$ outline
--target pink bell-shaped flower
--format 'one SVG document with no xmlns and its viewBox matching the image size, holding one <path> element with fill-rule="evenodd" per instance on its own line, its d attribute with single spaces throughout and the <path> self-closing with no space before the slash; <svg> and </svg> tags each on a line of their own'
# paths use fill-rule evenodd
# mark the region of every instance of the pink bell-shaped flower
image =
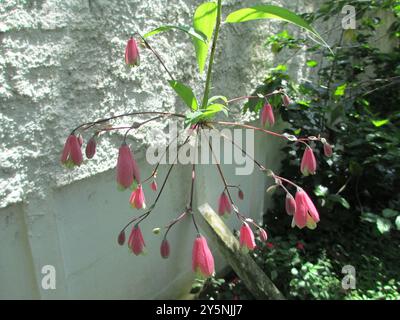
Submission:
<svg viewBox="0 0 400 320">
<path fill-rule="evenodd" d="M 132 36 L 128 41 L 126 46 L 125 53 L 125 61 L 127 65 L 132 66 L 139 66 L 140 62 L 140 58 L 139 51 L 137 44 L 134 38 Z"/>
<path fill-rule="evenodd" d="M 285 202 L 285 207 L 287 214 L 293 216 L 296 210 L 296 204 L 295 200 L 291 194 L 287 192 Z"/>
<path fill-rule="evenodd" d="M 324 155 L 327 157 L 331 157 L 333 153 L 333 149 L 331 145 L 328 143 L 324 143 L 323 145 L 324 151 Z"/>
<path fill-rule="evenodd" d="M 270 104 L 267 102 L 266 102 L 261 110 L 261 122 L 263 127 L 265 127 L 265 126 L 268 121 L 269 126 L 271 127 L 274 125 L 275 121 L 274 115 L 271 104 Z"/>
<path fill-rule="evenodd" d="M 240 245 L 242 248 L 250 250 L 250 251 L 255 249 L 256 245 L 254 237 L 254 234 L 249 225 L 245 222 L 244 222 L 240 229 L 240 236 L 239 241 L 240 239 Z"/>
<path fill-rule="evenodd" d="M 295 196 L 296 208 L 292 224 L 298 226 L 300 229 L 306 226 L 310 229 L 316 229 L 316 224 L 320 221 L 319 214 L 315 206 L 312 201 L 307 194 L 303 189 L 298 189 Z"/>
<path fill-rule="evenodd" d="M 304 176 L 313 175 L 316 173 L 317 164 L 316 159 L 313 152 L 311 148 L 307 146 L 303 154 L 300 167 L 301 171 Z"/>
<path fill-rule="evenodd" d="M 285 94 L 284 94 L 282 98 L 283 105 L 287 107 L 291 102 L 290 98 Z"/>
<path fill-rule="evenodd" d="M 125 189 L 130 187 L 135 179 L 138 182 L 140 182 L 140 175 L 138 167 L 129 147 L 124 141 L 119 149 L 119 152 L 117 164 L 117 182 L 119 186 Z"/>
<path fill-rule="evenodd" d="M 226 214 L 230 214 L 232 210 L 232 205 L 228 197 L 225 192 L 222 192 L 221 196 L 220 194 L 219 203 L 218 213 L 221 217 L 222 216 Z"/>
<path fill-rule="evenodd" d="M 91 137 L 88 142 L 86 146 L 85 153 L 87 158 L 90 159 L 95 155 L 96 151 L 96 141 L 94 137 Z"/>
<path fill-rule="evenodd" d="M 157 191 L 158 185 L 157 187 L 157 183 L 154 179 L 151 184 L 151 188 L 153 191 Z"/>
<path fill-rule="evenodd" d="M 124 246 L 125 240 L 125 230 L 123 230 L 119 233 L 118 237 L 117 242 L 118 240 L 118 244 L 122 246 L 123 244 Z"/>
<path fill-rule="evenodd" d="M 128 245 L 132 252 L 136 255 L 144 254 L 145 252 L 145 244 L 141 230 L 139 226 L 135 225 L 132 229 L 128 242 Z"/>
<path fill-rule="evenodd" d="M 138 209 L 144 209 L 146 208 L 144 192 L 141 184 L 139 184 L 136 188 L 136 189 L 132 191 L 129 201 L 132 207 Z"/>
<path fill-rule="evenodd" d="M 68 167 L 72 167 L 76 165 L 78 166 L 83 162 L 83 158 L 81 148 L 81 146 L 77 137 L 75 134 L 70 134 L 72 135 L 69 135 L 65 143 L 61 157 L 61 163 L 67 166 Z"/>
<path fill-rule="evenodd" d="M 262 228 L 259 229 L 260 240 L 264 242 L 266 242 L 268 238 L 267 232 Z"/>
<path fill-rule="evenodd" d="M 163 239 L 163 240 L 160 247 L 160 253 L 162 257 L 162 258 L 167 259 L 169 257 L 170 251 L 170 247 L 169 243 L 167 239 Z"/>
<path fill-rule="evenodd" d="M 194 242 L 193 246 L 192 255 L 192 267 L 193 271 L 200 274 L 205 277 L 210 277 L 214 272 L 214 259 L 210 250 L 204 237 L 200 235 L 198 235 Z"/>
</svg>

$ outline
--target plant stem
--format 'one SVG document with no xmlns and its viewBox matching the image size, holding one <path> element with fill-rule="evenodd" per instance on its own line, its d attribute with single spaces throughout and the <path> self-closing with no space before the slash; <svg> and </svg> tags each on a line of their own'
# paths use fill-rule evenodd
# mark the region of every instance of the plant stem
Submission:
<svg viewBox="0 0 400 320">
<path fill-rule="evenodd" d="M 138 115 L 157 115 L 172 116 L 184 119 L 186 115 L 176 113 L 164 112 L 149 111 L 145 111 L 143 112 L 131 112 L 118 115 L 106 118 L 91 122 L 84 123 L 73 129 L 72 133 L 73 133 L 83 127 L 86 127 L 81 130 L 86 130 L 94 126 L 95 125 L 104 123 L 109 121 L 112 120 L 124 117 Z"/>
<path fill-rule="evenodd" d="M 155 56 L 161 64 L 168 75 L 172 81 L 176 81 L 175 80 L 171 73 L 166 66 L 163 60 L 156 50 L 153 49 L 148 42 L 141 34 L 137 33 L 141 38 L 145 45 Z"/>
<path fill-rule="evenodd" d="M 209 60 L 207 75 L 204 93 L 202 104 L 202 109 L 206 108 L 208 100 L 209 92 L 211 83 L 212 67 L 216 49 L 216 45 L 219 33 L 220 26 L 221 22 L 221 11 L 222 3 L 221 5 L 222 0 L 218 0 L 217 9 L 217 14 L 215 30 L 212 45 L 211 52 Z"/>
</svg>

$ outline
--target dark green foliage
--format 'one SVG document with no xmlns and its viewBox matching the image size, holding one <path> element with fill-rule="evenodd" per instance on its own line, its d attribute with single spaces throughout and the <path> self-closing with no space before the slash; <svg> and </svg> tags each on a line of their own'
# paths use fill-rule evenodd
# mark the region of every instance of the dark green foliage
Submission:
<svg viewBox="0 0 400 320">
<path fill-rule="evenodd" d="M 277 190 L 273 196 L 275 209 L 268 211 L 265 216 L 265 222 L 275 249 L 264 248 L 255 252 L 255 258 L 288 298 L 301 299 L 400 299 L 400 279 L 399 253 L 400 245 L 400 51 L 399 47 L 400 31 L 400 5 L 394 1 L 331 1 L 317 12 L 304 16 L 308 22 L 323 21 L 339 13 L 344 4 L 354 4 L 357 14 L 357 30 L 342 30 L 337 45 L 332 47 L 335 52 L 335 57 L 326 48 L 315 46 L 307 49 L 316 57 L 307 64 L 310 68 L 321 65 L 316 79 L 302 83 L 293 83 L 287 73 L 286 66 L 281 65 L 269 71 L 262 85 L 257 88 L 256 93 L 268 93 L 283 87 L 294 102 L 288 107 L 283 106 L 279 96 L 269 101 L 289 125 L 285 132 L 299 136 L 322 136 L 335 146 L 333 157 L 325 158 L 321 144 L 315 145 L 314 152 L 319 163 L 316 176 L 303 177 L 300 172 L 300 161 L 304 147 L 298 144 L 289 143 L 282 149 L 286 156 L 282 162 L 282 175 L 303 186 L 315 202 L 320 212 L 321 220 L 316 231 L 290 229 L 291 218 L 284 212 L 284 192 Z M 232 294 L 245 298 L 252 298 L 239 282 L 233 285 L 227 282 L 203 293 L 203 297 L 232 298 Z M 275 52 L 294 50 L 304 44 L 303 40 L 296 40 L 286 31 L 268 38 L 267 44 Z M 393 50 L 384 53 L 379 47 L 375 47 L 376 30 L 383 24 L 377 13 L 395 16 L 386 36 L 388 41 L 393 41 Z M 356 290 L 344 291 L 341 286 L 343 276 L 341 272 L 343 265 L 353 265 L 356 270 Z M 244 112 L 259 112 L 260 104 L 253 100 L 245 105 Z M 299 238 L 305 245 L 304 251 L 295 248 Z"/>
</svg>

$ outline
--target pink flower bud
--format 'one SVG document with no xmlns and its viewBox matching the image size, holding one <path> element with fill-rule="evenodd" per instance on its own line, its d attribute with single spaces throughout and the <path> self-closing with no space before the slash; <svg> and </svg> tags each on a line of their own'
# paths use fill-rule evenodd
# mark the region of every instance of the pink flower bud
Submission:
<svg viewBox="0 0 400 320">
<path fill-rule="evenodd" d="M 326 157 L 331 157 L 333 153 L 333 149 L 331 145 L 328 143 L 324 143 L 323 148 L 324 146 L 324 153 Z"/>
<path fill-rule="evenodd" d="M 304 176 L 308 176 L 309 174 L 313 175 L 316 173 L 317 163 L 315 157 L 311 148 L 307 146 L 303 154 L 303 156 L 301 162 L 301 168 L 300 166 L 301 171 Z"/>
<path fill-rule="evenodd" d="M 287 214 L 293 216 L 296 210 L 296 204 L 295 200 L 291 194 L 287 192 L 285 202 L 285 207 Z"/>
<path fill-rule="evenodd" d="M 61 157 L 61 163 L 67 165 L 67 166 L 74 165 L 78 165 L 78 166 L 83 162 L 83 158 L 78 138 L 73 134 L 71 134 L 67 139 L 65 143 L 63 151 Z"/>
<path fill-rule="evenodd" d="M 153 191 L 157 191 L 158 186 L 157 185 L 156 181 L 154 179 L 153 182 L 151 184 L 151 188 Z"/>
<path fill-rule="evenodd" d="M 128 245 L 132 252 L 136 255 L 138 255 L 144 253 L 145 247 L 145 245 L 142 233 L 140 227 L 136 224 L 132 229 L 128 242 Z"/>
<path fill-rule="evenodd" d="M 302 228 L 306 226 L 310 229 L 315 229 L 316 225 L 320 220 L 318 211 L 309 197 L 305 191 L 299 188 L 295 196 L 296 205 L 296 209 L 293 220 L 294 224 L 300 228 Z"/>
<path fill-rule="evenodd" d="M 170 251 L 170 247 L 169 243 L 167 239 L 164 239 L 161 244 L 160 249 L 160 253 L 162 257 L 162 258 L 167 259 L 169 257 Z"/>
<path fill-rule="evenodd" d="M 290 98 L 285 94 L 284 94 L 282 98 L 282 99 L 284 106 L 287 106 L 285 107 L 289 106 L 289 105 L 291 102 Z"/>
<path fill-rule="evenodd" d="M 267 121 L 270 127 L 274 126 L 275 120 L 273 112 L 272 107 L 267 101 L 261 110 L 261 122 L 263 127 L 265 127 Z"/>
<path fill-rule="evenodd" d="M 263 228 L 259 229 L 259 233 L 261 241 L 266 242 L 268 238 L 267 232 L 263 229 L 261 229 Z"/>
<path fill-rule="evenodd" d="M 192 271 L 199 273 L 205 277 L 210 277 L 214 272 L 214 259 L 210 250 L 204 237 L 200 235 L 198 235 L 194 242 L 193 246 L 192 255 Z"/>
<path fill-rule="evenodd" d="M 132 207 L 138 209 L 144 209 L 146 208 L 144 192 L 141 184 L 140 183 L 137 187 L 131 194 L 129 201 Z"/>
<path fill-rule="evenodd" d="M 122 246 L 123 244 L 124 246 L 125 240 L 125 230 L 123 230 L 119 233 L 118 238 L 118 244 Z"/>
<path fill-rule="evenodd" d="M 243 200 L 244 198 L 244 192 L 240 189 L 239 188 L 238 195 L 239 199 Z"/>
<path fill-rule="evenodd" d="M 95 156 L 96 148 L 96 141 L 94 137 L 91 137 L 88 142 L 86 146 L 85 153 L 86 153 L 86 157 L 89 159 L 93 158 L 94 154 Z"/>
<path fill-rule="evenodd" d="M 300 242 L 297 242 L 296 247 L 298 250 L 304 250 L 304 244 Z"/>
<path fill-rule="evenodd" d="M 139 66 L 140 62 L 139 50 L 136 42 L 134 38 L 132 36 L 128 41 L 126 46 L 125 53 L 125 61 L 127 65 L 132 66 Z"/>
<path fill-rule="evenodd" d="M 256 246 L 256 245 L 253 232 L 250 227 L 246 222 L 244 222 L 240 230 L 240 245 L 242 248 L 246 248 L 249 250 L 254 250 Z"/>
<path fill-rule="evenodd" d="M 220 194 L 219 203 L 218 213 L 221 217 L 222 216 L 227 213 L 230 214 L 232 210 L 232 205 L 228 197 L 225 192 L 222 192 L 221 196 Z"/>
<path fill-rule="evenodd" d="M 136 163 L 128 145 L 124 142 L 119 148 L 119 152 L 117 164 L 117 183 L 123 188 L 127 188 L 131 186 L 134 180 L 140 183 L 140 177 L 138 167 Z"/>
<path fill-rule="evenodd" d="M 270 242 L 268 242 L 267 241 L 266 246 L 268 249 L 273 249 L 274 248 L 274 244 Z"/>
</svg>

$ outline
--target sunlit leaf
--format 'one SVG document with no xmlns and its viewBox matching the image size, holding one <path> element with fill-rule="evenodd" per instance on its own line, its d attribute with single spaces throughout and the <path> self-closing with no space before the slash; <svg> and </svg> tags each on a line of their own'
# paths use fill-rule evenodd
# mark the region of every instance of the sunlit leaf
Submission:
<svg viewBox="0 0 400 320">
<path fill-rule="evenodd" d="M 171 86 L 181 98 L 190 109 L 194 111 L 198 109 L 198 105 L 197 100 L 191 88 L 177 81 L 171 81 L 173 80 L 169 81 L 169 82 Z"/>
<path fill-rule="evenodd" d="M 228 101 L 228 99 L 224 96 L 220 96 L 221 95 L 217 96 L 214 96 L 208 99 L 208 104 L 210 104 L 215 101 L 217 100 L 221 100 L 225 103 L 229 102 Z"/>
<path fill-rule="evenodd" d="M 389 121 L 389 119 L 384 119 L 382 120 L 373 120 L 371 121 L 374 126 L 376 127 L 380 127 L 388 123 Z"/>
<path fill-rule="evenodd" d="M 281 7 L 270 5 L 261 5 L 252 7 L 240 9 L 229 14 L 224 22 L 229 23 L 236 23 L 249 21 L 263 19 L 275 19 L 285 21 L 296 25 L 308 31 L 323 43 L 327 47 L 331 50 L 329 46 L 317 32 L 302 18 L 296 14 L 291 11 Z"/>
<path fill-rule="evenodd" d="M 343 96 L 345 94 L 345 90 L 347 87 L 347 83 L 345 83 L 343 84 L 338 86 L 335 91 L 334 94 L 334 96 Z"/>
<path fill-rule="evenodd" d="M 200 5 L 195 11 L 193 21 L 193 26 L 195 30 L 205 35 L 207 42 L 201 41 L 197 39 L 193 38 L 194 45 L 195 47 L 197 60 L 200 72 L 201 73 L 203 72 L 207 58 L 209 49 L 209 44 L 216 24 L 217 12 L 217 4 L 214 2 L 207 2 Z"/>
<path fill-rule="evenodd" d="M 317 185 L 314 190 L 314 194 L 319 197 L 323 197 L 327 195 L 329 191 L 327 187 L 321 185 Z"/>
<path fill-rule="evenodd" d="M 400 231 L 400 215 L 396 217 L 395 221 L 396 229 Z"/>
<path fill-rule="evenodd" d="M 385 218 L 378 217 L 376 224 L 378 231 L 382 234 L 386 233 L 390 231 L 392 225 L 391 224 L 390 220 L 389 220 Z"/>
<path fill-rule="evenodd" d="M 312 68 L 316 67 L 318 64 L 318 62 L 314 60 L 309 60 L 306 62 L 307 66 L 308 66 Z"/>
</svg>

